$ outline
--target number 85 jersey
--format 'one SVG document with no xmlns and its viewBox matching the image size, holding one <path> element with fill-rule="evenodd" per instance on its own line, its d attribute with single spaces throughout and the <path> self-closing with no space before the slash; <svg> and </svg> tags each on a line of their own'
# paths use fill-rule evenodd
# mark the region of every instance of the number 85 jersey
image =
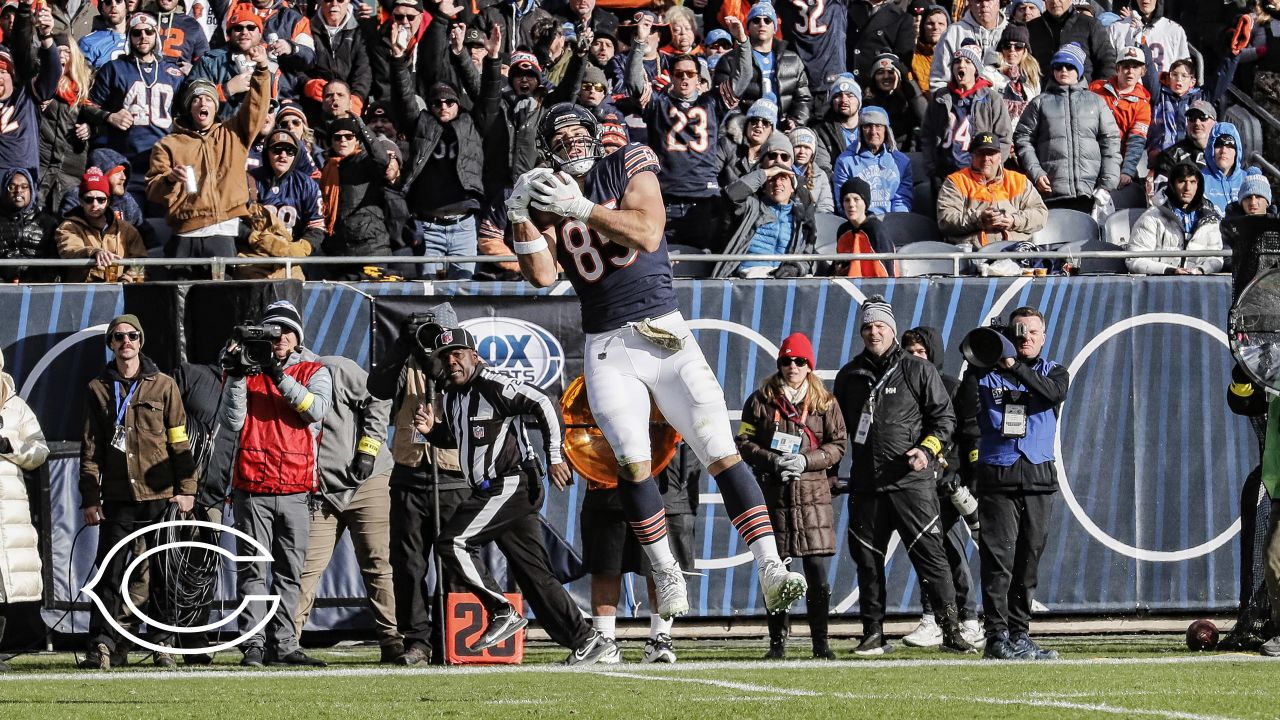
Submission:
<svg viewBox="0 0 1280 720">
<path fill-rule="evenodd" d="M 672 285 L 672 271 L 665 240 L 651 254 L 614 243 L 576 219 L 564 218 L 553 226 L 556 257 L 580 300 L 583 328 L 585 333 L 599 333 L 617 329 L 628 323 L 656 317 L 677 309 L 676 297 Z M 632 143 L 600 159 L 584 178 L 584 194 L 590 201 L 609 209 L 618 208 L 632 179 L 644 172 L 657 174 L 660 168 L 655 153 L 647 146 Z"/>
</svg>

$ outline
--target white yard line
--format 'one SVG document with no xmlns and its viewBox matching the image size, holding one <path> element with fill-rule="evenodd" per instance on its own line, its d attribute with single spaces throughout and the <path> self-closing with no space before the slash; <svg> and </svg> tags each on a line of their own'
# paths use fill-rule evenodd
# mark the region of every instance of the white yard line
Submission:
<svg viewBox="0 0 1280 720">
<path fill-rule="evenodd" d="M 770 687 L 755 684 L 704 678 L 673 677 L 615 671 L 608 671 L 597 674 L 626 679 L 653 681 L 667 683 L 685 683 L 711 686 L 740 691 L 778 696 L 795 697 L 820 697 L 829 694 L 815 691 L 791 688 Z"/>
</svg>

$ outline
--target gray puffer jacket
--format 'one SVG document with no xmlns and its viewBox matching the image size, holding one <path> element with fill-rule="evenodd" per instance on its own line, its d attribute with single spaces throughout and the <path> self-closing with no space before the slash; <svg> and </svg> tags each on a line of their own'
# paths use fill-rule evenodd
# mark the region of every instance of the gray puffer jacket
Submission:
<svg viewBox="0 0 1280 720">
<path fill-rule="evenodd" d="M 1023 171 L 1034 182 L 1046 175 L 1050 178 L 1052 189 L 1048 198 L 1066 198 L 1092 195 L 1096 189 L 1114 190 L 1119 180 L 1121 139 L 1114 117 L 1103 99 L 1089 90 L 1085 84 L 1078 83 L 1070 87 L 1052 86 L 1029 102 L 1014 131 L 1014 147 Z"/>
</svg>

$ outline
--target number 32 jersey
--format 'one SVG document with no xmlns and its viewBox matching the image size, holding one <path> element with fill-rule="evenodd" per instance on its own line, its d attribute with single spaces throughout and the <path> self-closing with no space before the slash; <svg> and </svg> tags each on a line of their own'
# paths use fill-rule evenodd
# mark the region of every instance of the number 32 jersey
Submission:
<svg viewBox="0 0 1280 720">
<path fill-rule="evenodd" d="M 665 239 L 653 253 L 641 252 L 610 241 L 580 221 L 565 217 L 554 226 L 556 256 L 580 300 L 584 332 L 593 334 L 615 330 L 628 323 L 661 316 L 678 308 L 672 282 L 672 272 Z M 644 172 L 658 173 L 660 169 L 656 155 L 648 146 L 631 144 L 599 160 L 585 178 L 584 195 L 593 202 L 609 209 L 617 209 L 632 178 Z"/>
</svg>

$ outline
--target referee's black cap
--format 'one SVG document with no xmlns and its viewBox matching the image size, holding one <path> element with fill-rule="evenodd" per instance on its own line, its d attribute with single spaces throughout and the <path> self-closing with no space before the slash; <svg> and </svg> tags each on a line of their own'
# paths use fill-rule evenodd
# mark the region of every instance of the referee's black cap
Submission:
<svg viewBox="0 0 1280 720">
<path fill-rule="evenodd" d="M 432 354 L 440 355 L 458 348 L 476 349 L 476 342 L 474 337 L 467 329 L 460 328 L 442 328 L 433 341 Z"/>
</svg>

